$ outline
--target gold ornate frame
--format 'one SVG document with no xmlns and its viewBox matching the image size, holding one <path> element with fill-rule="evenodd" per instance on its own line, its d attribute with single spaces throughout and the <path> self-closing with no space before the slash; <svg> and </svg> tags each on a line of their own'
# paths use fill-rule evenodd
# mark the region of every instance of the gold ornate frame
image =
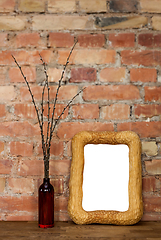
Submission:
<svg viewBox="0 0 161 240">
<path fill-rule="evenodd" d="M 137 134 L 131 131 L 113 132 L 102 132 L 82 131 L 75 135 L 72 140 L 72 159 L 70 177 L 69 188 L 69 192 L 68 211 L 69 215 L 74 222 L 78 224 L 84 224 L 99 223 L 104 224 L 127 225 L 131 225 L 137 223 L 141 218 L 143 214 L 142 191 L 142 179 L 141 156 L 141 145 L 140 140 Z M 128 145 L 129 149 L 129 182 L 128 186 L 129 198 L 129 206 L 128 210 L 124 212 L 116 211 L 99 210 L 97 211 L 85 211 L 82 207 L 83 190 L 82 189 L 83 180 L 84 158 L 84 146 L 87 144 L 124 144 Z"/>
</svg>

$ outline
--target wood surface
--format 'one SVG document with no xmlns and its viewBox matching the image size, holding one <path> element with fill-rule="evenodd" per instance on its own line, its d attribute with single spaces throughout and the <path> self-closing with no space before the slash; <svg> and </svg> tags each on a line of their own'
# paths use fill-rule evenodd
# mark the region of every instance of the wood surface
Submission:
<svg viewBox="0 0 161 240">
<path fill-rule="evenodd" d="M 140 222 L 135 225 L 131 226 L 125 226 L 103 225 L 98 224 L 86 225 L 77 225 L 72 222 L 55 222 L 54 228 L 48 229 L 40 229 L 37 222 L 5 222 L 1 221 L 0 224 L 0 240 L 20 240 L 18 239 L 25 240 L 33 239 L 44 240 L 62 240 L 66 239 L 71 240 L 75 239 L 78 240 L 82 239 L 89 240 L 87 239 L 93 240 L 97 239 L 124 240 L 153 240 L 158 239 L 156 240 L 161 240 L 161 222 Z"/>
</svg>

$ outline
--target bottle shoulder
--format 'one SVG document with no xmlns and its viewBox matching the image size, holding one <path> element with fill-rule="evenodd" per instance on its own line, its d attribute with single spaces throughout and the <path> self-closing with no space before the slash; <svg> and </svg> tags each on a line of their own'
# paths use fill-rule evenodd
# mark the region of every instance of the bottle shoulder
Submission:
<svg viewBox="0 0 161 240">
<path fill-rule="evenodd" d="M 45 184 L 47 183 L 44 184 L 44 183 L 40 185 L 39 190 L 40 191 L 49 192 L 54 191 L 54 187 L 49 183 Z"/>
</svg>

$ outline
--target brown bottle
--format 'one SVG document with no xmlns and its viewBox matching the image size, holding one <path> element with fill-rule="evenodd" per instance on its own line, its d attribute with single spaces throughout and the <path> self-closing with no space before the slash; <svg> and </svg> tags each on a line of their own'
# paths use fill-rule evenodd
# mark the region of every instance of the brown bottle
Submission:
<svg viewBox="0 0 161 240">
<path fill-rule="evenodd" d="M 39 194 L 38 198 L 39 208 L 39 227 L 42 228 L 50 228 L 54 227 L 54 189 L 52 185 L 50 184 L 50 180 L 49 178 L 45 178 L 43 179 L 43 183 L 39 188 Z"/>
</svg>

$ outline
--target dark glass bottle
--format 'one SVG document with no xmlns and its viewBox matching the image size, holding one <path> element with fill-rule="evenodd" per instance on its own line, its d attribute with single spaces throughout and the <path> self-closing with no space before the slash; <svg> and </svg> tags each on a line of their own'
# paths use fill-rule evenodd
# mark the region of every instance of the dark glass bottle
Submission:
<svg viewBox="0 0 161 240">
<path fill-rule="evenodd" d="M 45 178 L 43 179 L 43 183 L 39 188 L 39 197 L 38 195 L 39 201 L 38 199 L 39 207 L 39 227 L 42 228 L 52 228 L 54 225 L 54 189 L 52 185 L 50 184 L 50 180 L 49 178 Z"/>
</svg>

